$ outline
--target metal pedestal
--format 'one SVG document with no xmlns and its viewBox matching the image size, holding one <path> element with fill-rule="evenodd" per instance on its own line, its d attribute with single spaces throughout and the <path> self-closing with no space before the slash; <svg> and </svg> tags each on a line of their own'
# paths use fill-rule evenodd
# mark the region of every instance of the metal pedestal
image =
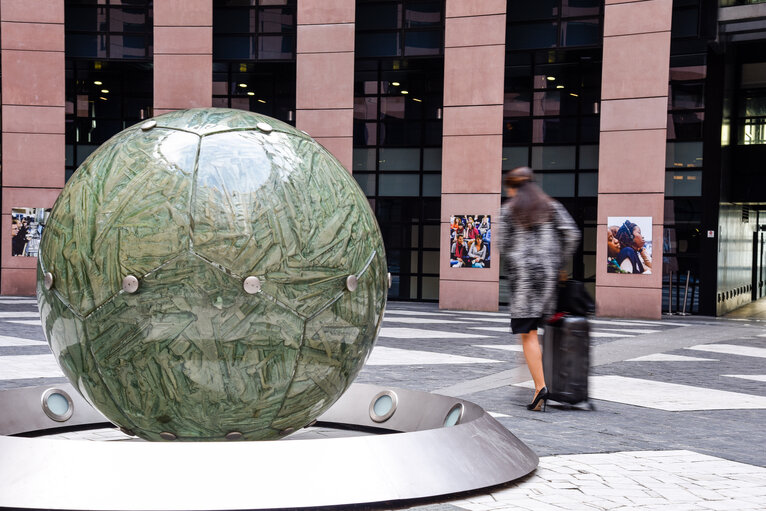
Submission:
<svg viewBox="0 0 766 511">
<path fill-rule="evenodd" d="M 29 509 L 170 510 L 228 510 L 320 507 L 398 501 L 448 495 L 503 484 L 526 475 L 537 468 L 538 456 L 481 408 L 469 401 L 422 392 L 355 383 L 319 420 L 321 425 L 357 429 L 377 428 L 379 434 L 325 439 L 252 442 L 235 441 L 203 443 L 69 440 L 45 438 L 44 431 L 56 427 L 104 423 L 105 419 L 88 405 L 69 384 L 56 387 L 71 398 L 72 414 L 64 423 L 52 420 L 41 407 L 41 399 L 50 386 L 0 390 L 0 507 Z M 390 397 L 394 412 L 379 416 L 374 410 L 374 402 L 384 394 Z M 8 435 L 41 433 L 33 438 Z"/>
</svg>

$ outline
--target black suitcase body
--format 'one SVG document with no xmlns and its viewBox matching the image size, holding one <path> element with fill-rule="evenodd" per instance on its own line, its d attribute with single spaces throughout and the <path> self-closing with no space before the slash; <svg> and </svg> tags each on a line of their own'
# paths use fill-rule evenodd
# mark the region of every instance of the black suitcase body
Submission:
<svg viewBox="0 0 766 511">
<path fill-rule="evenodd" d="M 590 346 L 589 323 L 585 317 L 573 316 L 566 316 L 552 324 L 544 325 L 543 342 L 543 367 L 545 375 L 546 385 L 551 400 L 564 403 L 575 404 L 588 400 L 588 380 L 590 361 Z"/>
</svg>

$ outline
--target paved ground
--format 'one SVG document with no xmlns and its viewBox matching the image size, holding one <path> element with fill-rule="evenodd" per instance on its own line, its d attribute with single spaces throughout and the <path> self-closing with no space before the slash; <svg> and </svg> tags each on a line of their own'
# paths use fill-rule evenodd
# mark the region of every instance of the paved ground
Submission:
<svg viewBox="0 0 766 511">
<path fill-rule="evenodd" d="M 377 347 L 356 381 L 442 393 L 468 399 L 480 405 L 540 455 L 540 467 L 533 475 L 506 487 L 414 507 L 421 511 L 508 509 L 766 509 L 766 381 L 766 321 L 676 317 L 659 321 L 636 321 L 601 318 L 593 320 L 591 391 L 596 411 L 549 406 L 547 413 L 529 412 L 524 407 L 531 397 L 529 377 L 515 338 L 508 333 L 507 315 L 458 311 L 441 311 L 429 304 L 390 303 Z M 0 297 L 0 389 L 64 381 L 44 341 L 34 300 Z M 109 430 L 98 439 L 118 439 L 120 434 Z"/>
</svg>

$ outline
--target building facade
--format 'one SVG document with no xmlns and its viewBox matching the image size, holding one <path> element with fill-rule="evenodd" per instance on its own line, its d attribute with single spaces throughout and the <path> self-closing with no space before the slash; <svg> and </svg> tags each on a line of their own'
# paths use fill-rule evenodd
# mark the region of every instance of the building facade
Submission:
<svg viewBox="0 0 766 511">
<path fill-rule="evenodd" d="M 0 294 L 34 294 L 37 243 L 47 215 L 66 181 L 90 153 L 115 133 L 141 120 L 178 109 L 214 106 L 249 110 L 273 116 L 313 135 L 352 172 L 379 220 L 392 277 L 389 299 L 435 301 L 447 309 L 494 310 L 508 299 L 499 254 L 492 252 L 491 225 L 504 199 L 501 172 L 524 164 L 535 168 L 540 185 L 568 208 L 584 236 L 569 266 L 570 274 L 590 287 L 601 315 L 656 318 L 668 310 L 719 315 L 764 296 L 764 237 L 759 218 L 766 194 L 763 151 L 766 141 L 766 3 L 752 0 L 539 0 L 115 0 L 0 0 L 2 135 Z M 487 249 L 482 267 L 461 263 L 451 254 L 457 220 L 474 221 Z M 610 252 L 609 243 L 625 222 L 639 226 L 646 250 L 652 257 L 625 267 L 628 252 Z"/>
</svg>

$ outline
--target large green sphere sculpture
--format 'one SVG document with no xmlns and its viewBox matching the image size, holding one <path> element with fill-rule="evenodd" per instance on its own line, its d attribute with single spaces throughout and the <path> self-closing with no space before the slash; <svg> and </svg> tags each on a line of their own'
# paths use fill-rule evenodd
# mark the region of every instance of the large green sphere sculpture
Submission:
<svg viewBox="0 0 766 511">
<path fill-rule="evenodd" d="M 353 380 L 372 349 L 383 315 L 388 284 L 384 251 L 379 229 L 366 199 L 350 175 L 332 155 L 304 133 L 275 119 L 242 111 L 223 109 L 196 109 L 166 114 L 120 132 L 94 152 L 70 179 L 54 207 L 41 242 L 37 292 L 45 334 L 65 374 L 86 399 L 118 426 L 148 440 L 273 439 L 310 423 L 336 401 Z"/>
</svg>

